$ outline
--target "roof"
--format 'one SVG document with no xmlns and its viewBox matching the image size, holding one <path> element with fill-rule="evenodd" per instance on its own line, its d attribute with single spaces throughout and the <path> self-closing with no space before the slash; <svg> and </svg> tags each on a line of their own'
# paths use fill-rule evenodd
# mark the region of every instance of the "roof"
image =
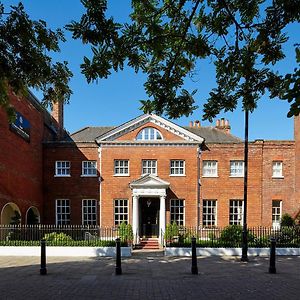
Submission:
<svg viewBox="0 0 300 300">
<path fill-rule="evenodd" d="M 76 132 L 71 134 L 71 138 L 76 142 L 95 142 L 96 138 L 114 129 L 116 127 L 111 126 L 107 126 L 105 127 L 86 127 Z"/>
<path fill-rule="evenodd" d="M 242 141 L 241 139 L 229 133 L 226 133 L 219 129 L 217 129 L 213 127 L 183 127 L 186 129 L 197 135 L 201 136 L 205 139 L 205 143 L 241 143 Z"/>
<path fill-rule="evenodd" d="M 201 127 L 197 128 L 193 127 L 183 127 L 192 133 L 204 138 L 206 143 L 239 143 L 243 141 L 241 139 L 232 135 L 221 131 L 212 127 Z M 96 139 L 101 136 L 116 128 L 117 127 L 107 126 L 105 127 L 86 127 L 72 134 L 71 133 L 71 138 L 76 142 L 95 142 Z"/>
</svg>

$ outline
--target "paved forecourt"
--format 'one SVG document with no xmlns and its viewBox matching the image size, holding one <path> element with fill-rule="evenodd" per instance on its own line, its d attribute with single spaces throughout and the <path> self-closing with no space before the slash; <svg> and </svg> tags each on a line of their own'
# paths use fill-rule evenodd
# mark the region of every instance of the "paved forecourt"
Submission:
<svg viewBox="0 0 300 300">
<path fill-rule="evenodd" d="M 268 274 L 269 260 L 261 257 L 251 258 L 248 263 L 241 262 L 238 257 L 198 257 L 198 263 L 199 275 L 191 275 L 191 258 L 181 257 L 166 257 L 154 252 L 137 252 L 130 258 L 122 259 L 122 267 L 123 275 L 115 276 L 115 258 L 49 257 L 47 261 L 48 274 L 43 276 L 39 275 L 40 267 L 39 257 L 0 257 L 0 294 L 1 299 L 120 299 L 299 299 L 300 291 L 300 257 L 278 257 L 276 262 L 277 274 Z"/>
</svg>

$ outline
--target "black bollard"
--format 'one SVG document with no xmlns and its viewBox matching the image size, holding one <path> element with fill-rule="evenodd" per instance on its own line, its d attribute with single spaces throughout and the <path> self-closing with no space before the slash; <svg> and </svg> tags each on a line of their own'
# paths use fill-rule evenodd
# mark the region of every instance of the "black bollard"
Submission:
<svg viewBox="0 0 300 300">
<path fill-rule="evenodd" d="M 45 275 L 47 274 L 46 261 L 46 241 L 47 240 L 43 239 L 41 241 L 41 262 L 40 275 Z"/>
<path fill-rule="evenodd" d="M 269 273 L 274 274 L 276 273 L 275 258 L 276 260 L 276 242 L 275 238 L 271 238 L 270 241 L 271 241 L 270 252 L 270 260 Z"/>
<path fill-rule="evenodd" d="M 121 253 L 120 238 L 117 238 L 116 241 L 116 262 L 115 273 L 116 275 L 120 275 L 122 274 L 121 261 Z"/>
<path fill-rule="evenodd" d="M 193 236 L 191 240 L 192 254 L 192 265 L 191 270 L 192 274 L 196 274 L 197 276 L 198 272 L 197 262 L 196 249 L 196 238 L 194 237 Z"/>
</svg>

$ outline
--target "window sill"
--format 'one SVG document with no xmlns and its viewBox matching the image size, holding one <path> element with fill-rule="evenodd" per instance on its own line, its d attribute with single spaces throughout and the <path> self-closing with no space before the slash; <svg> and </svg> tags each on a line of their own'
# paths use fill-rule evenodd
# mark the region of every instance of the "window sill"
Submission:
<svg viewBox="0 0 300 300">
<path fill-rule="evenodd" d="M 244 176 L 231 176 L 233 175 L 229 176 L 229 178 L 244 178 Z"/>
<path fill-rule="evenodd" d="M 171 174 L 168 176 L 173 177 L 186 177 L 186 175 L 184 174 Z"/>
<path fill-rule="evenodd" d="M 130 177 L 130 175 L 128 174 L 123 174 L 125 175 L 121 174 L 114 174 L 113 177 Z"/>
<path fill-rule="evenodd" d="M 79 177 L 90 177 L 95 178 L 99 176 L 95 175 L 82 175 Z"/>
<path fill-rule="evenodd" d="M 284 176 L 272 176 L 272 179 L 284 179 Z"/>
<path fill-rule="evenodd" d="M 219 176 L 212 176 L 202 175 L 202 178 L 219 178 Z"/>
<path fill-rule="evenodd" d="M 54 175 L 54 177 L 71 177 L 71 175 Z"/>
</svg>

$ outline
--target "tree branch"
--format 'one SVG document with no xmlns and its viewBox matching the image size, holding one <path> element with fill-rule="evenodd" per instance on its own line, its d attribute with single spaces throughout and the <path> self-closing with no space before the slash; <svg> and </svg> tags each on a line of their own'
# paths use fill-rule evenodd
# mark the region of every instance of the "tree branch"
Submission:
<svg viewBox="0 0 300 300">
<path fill-rule="evenodd" d="M 247 39 L 247 37 L 244 32 L 243 29 L 240 24 L 239 24 L 230 10 L 230 9 L 226 1 L 227 0 L 220 0 L 223 4 L 225 9 L 231 18 L 234 23 L 235 23 L 236 27 L 236 31 L 241 30 L 242 33 L 245 39 Z"/>
<path fill-rule="evenodd" d="M 187 33 L 190 26 L 192 20 L 200 3 L 200 0 L 197 0 L 197 1 L 194 7 L 184 29 L 183 34 L 182 40 L 185 39 Z M 177 49 L 172 61 L 171 62 L 164 76 L 167 80 L 170 76 L 171 70 L 172 70 L 174 66 L 179 54 L 180 54 L 181 50 L 181 44 L 177 46 Z"/>
</svg>

